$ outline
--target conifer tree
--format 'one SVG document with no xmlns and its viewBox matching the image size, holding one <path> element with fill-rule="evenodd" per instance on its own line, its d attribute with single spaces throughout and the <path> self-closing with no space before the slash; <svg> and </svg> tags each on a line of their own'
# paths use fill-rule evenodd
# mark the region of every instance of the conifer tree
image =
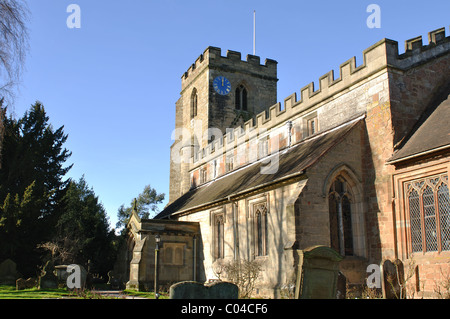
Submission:
<svg viewBox="0 0 450 319">
<path fill-rule="evenodd" d="M 39 255 L 35 248 L 40 243 L 51 238 L 54 232 L 54 227 L 61 214 L 62 208 L 62 199 L 65 193 L 68 181 L 62 180 L 72 166 L 64 167 L 66 161 L 72 154 L 63 146 L 68 137 L 64 132 L 62 127 L 55 130 L 50 123 L 42 103 L 36 102 L 22 118 L 15 120 L 11 116 L 4 119 L 4 135 L 1 160 L 2 164 L 0 171 L 0 243 L 0 260 L 11 258 L 17 263 L 26 266 L 33 267 L 39 263 Z M 24 270 L 32 272 L 32 268 Z"/>
</svg>

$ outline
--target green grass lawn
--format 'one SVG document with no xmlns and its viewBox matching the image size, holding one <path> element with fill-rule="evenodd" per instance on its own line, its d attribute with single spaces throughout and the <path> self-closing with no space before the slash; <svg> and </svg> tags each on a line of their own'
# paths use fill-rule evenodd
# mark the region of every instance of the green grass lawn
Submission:
<svg viewBox="0 0 450 319">
<path fill-rule="evenodd" d="M 0 299 L 59 299 L 63 298 L 80 299 L 113 299 L 112 297 L 108 297 L 102 296 L 95 292 L 95 290 L 91 291 L 87 291 L 77 292 L 68 290 L 65 288 L 53 289 L 39 290 L 36 288 L 26 289 L 17 291 L 14 286 L 0 286 Z M 155 299 L 153 292 L 138 292 L 130 290 L 126 290 L 121 293 L 124 295 L 146 298 L 151 299 Z M 164 293 L 160 295 L 160 299 L 168 299 L 168 293 Z"/>
<path fill-rule="evenodd" d="M 153 292 L 140 292 L 132 290 L 124 290 L 123 293 L 124 294 L 131 296 L 141 297 L 151 299 L 155 299 L 155 296 Z M 159 299 L 169 299 L 169 294 L 167 293 L 160 293 L 160 295 Z"/>
<path fill-rule="evenodd" d="M 26 289 L 17 291 L 14 286 L 0 286 L 0 299 L 38 299 L 59 298 L 63 298 L 74 297 L 77 295 L 72 292 L 65 289 L 53 289 L 39 290 L 36 288 Z"/>
</svg>

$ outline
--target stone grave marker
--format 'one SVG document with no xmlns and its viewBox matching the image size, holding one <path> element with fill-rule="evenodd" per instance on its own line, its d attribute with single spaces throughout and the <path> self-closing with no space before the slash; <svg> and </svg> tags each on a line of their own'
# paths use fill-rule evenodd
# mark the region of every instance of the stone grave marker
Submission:
<svg viewBox="0 0 450 319">
<path fill-rule="evenodd" d="M 385 260 L 382 264 L 382 272 L 381 270 L 382 278 L 382 284 L 383 298 L 388 299 L 397 299 L 401 297 L 405 297 L 405 286 L 401 294 L 401 286 L 404 280 L 404 269 L 403 264 L 400 260 L 396 260 L 393 262 L 389 260 Z"/>
<path fill-rule="evenodd" d="M 44 267 L 42 271 L 41 275 L 39 278 L 39 289 L 53 289 L 58 288 L 58 279 L 56 275 L 54 273 L 55 270 L 54 265 L 52 261 L 48 261 Z"/>
<path fill-rule="evenodd" d="M 239 291 L 238 287 L 234 283 L 218 281 L 206 284 L 205 285 L 201 283 L 193 281 L 185 281 L 174 284 L 170 288 L 170 299 L 238 299 Z"/>
<path fill-rule="evenodd" d="M 347 280 L 344 274 L 339 271 L 338 276 L 337 285 L 336 298 L 339 299 L 345 299 L 347 294 Z"/>
<path fill-rule="evenodd" d="M 0 284 L 5 285 L 14 285 L 16 281 L 20 276 L 16 268 L 16 263 L 10 259 L 5 259 L 0 265 Z"/>
<path fill-rule="evenodd" d="M 35 288 L 37 283 L 35 278 L 29 278 L 26 280 L 22 278 L 20 278 L 16 280 L 16 290 L 21 290 Z"/>
<path fill-rule="evenodd" d="M 297 275 L 297 281 L 295 295 L 295 299 L 337 299 L 337 290 L 339 270 L 339 262 L 344 258 L 330 247 L 322 246 L 314 246 L 303 250 L 297 250 L 299 258 L 299 263 Z"/>
</svg>

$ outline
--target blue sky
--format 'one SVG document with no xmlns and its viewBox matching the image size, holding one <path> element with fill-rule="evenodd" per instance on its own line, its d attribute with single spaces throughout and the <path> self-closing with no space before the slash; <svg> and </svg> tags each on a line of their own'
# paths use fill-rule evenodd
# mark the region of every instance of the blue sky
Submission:
<svg viewBox="0 0 450 319">
<path fill-rule="evenodd" d="M 121 204 L 127 205 L 149 184 L 159 192 L 166 193 L 167 202 L 169 190 L 169 166 L 171 138 L 175 119 L 175 105 L 181 89 L 181 76 L 202 52 L 210 45 L 222 48 L 222 56 L 228 50 L 241 51 L 243 59 L 253 51 L 253 10 L 256 10 L 256 56 L 278 60 L 278 102 L 312 82 L 316 84 L 320 76 L 333 69 L 337 78 L 340 64 L 355 56 L 358 65 L 362 63 L 362 51 L 383 38 L 397 40 L 402 54 L 405 40 L 421 35 L 426 45 L 428 32 L 443 27 L 449 36 L 450 12 L 450 0 L 409 1 L 364 1 L 360 0 L 332 1 L 271 1 L 229 0 L 225 1 L 149 0 L 118 1 L 114 0 L 28 0 L 32 16 L 29 23 L 30 35 L 30 49 L 19 93 L 12 111 L 19 117 L 37 100 L 43 103 L 54 127 L 64 126 L 69 137 L 66 146 L 73 154 L 67 163 L 75 163 L 68 176 L 77 179 L 83 175 L 100 199 L 109 214 L 111 226 L 115 227 L 117 210 Z M 68 29 L 66 22 L 70 14 L 65 11 L 70 4 L 78 4 L 81 10 L 81 28 Z M 373 3 L 379 5 L 381 12 L 381 28 L 368 28 L 366 21 L 370 14 L 366 12 L 367 6 Z"/>
</svg>

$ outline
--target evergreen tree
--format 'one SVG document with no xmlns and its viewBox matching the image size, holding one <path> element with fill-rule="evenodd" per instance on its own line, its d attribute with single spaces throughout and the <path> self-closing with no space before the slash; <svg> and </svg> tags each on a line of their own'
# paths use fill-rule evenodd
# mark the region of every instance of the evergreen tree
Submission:
<svg viewBox="0 0 450 319">
<path fill-rule="evenodd" d="M 72 257 L 66 262 L 86 265 L 90 260 L 91 271 L 95 273 L 100 273 L 104 275 L 112 268 L 116 257 L 117 251 L 115 243 L 116 237 L 113 230 L 110 230 L 106 211 L 96 195 L 93 189 L 88 186 L 83 176 L 78 182 L 70 181 L 67 191 L 63 199 L 65 209 L 56 226 L 57 232 L 54 241 L 67 253 Z"/>
<path fill-rule="evenodd" d="M 64 167 L 65 162 L 72 154 L 63 146 L 68 136 L 64 134 L 63 127 L 54 130 L 41 103 L 37 102 L 19 120 L 15 120 L 11 116 L 4 119 L 4 135 L 1 160 L 2 164 L 0 171 L 0 243 L 0 260 L 11 258 L 19 265 L 21 265 L 23 274 L 33 274 L 35 265 L 39 264 L 39 252 L 35 249 L 38 244 L 50 239 L 54 234 L 54 227 L 61 214 L 62 208 L 61 203 L 66 190 L 68 181 L 62 179 L 72 166 Z"/>
</svg>

